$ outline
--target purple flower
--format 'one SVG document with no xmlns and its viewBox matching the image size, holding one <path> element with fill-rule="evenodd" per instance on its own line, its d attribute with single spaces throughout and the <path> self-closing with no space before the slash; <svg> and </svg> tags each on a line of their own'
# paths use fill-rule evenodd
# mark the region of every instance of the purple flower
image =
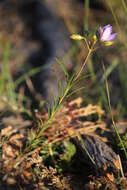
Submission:
<svg viewBox="0 0 127 190">
<path fill-rule="evenodd" d="M 112 26 L 109 24 L 103 27 L 100 27 L 98 33 L 99 31 L 99 37 L 102 42 L 111 42 L 116 38 L 117 34 L 118 33 L 113 33 L 112 35 Z"/>
</svg>

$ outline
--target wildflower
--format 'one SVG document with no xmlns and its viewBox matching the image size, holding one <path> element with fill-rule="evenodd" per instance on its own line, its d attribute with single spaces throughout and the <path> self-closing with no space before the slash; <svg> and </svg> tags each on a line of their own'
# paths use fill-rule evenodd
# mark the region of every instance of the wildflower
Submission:
<svg viewBox="0 0 127 190">
<path fill-rule="evenodd" d="M 105 26 L 103 27 L 104 28 L 100 27 L 98 33 L 99 33 L 99 37 L 100 41 L 105 43 L 105 45 L 112 45 L 113 42 L 117 35 L 117 33 L 113 33 L 112 35 L 112 26 L 109 24 Z"/>
</svg>

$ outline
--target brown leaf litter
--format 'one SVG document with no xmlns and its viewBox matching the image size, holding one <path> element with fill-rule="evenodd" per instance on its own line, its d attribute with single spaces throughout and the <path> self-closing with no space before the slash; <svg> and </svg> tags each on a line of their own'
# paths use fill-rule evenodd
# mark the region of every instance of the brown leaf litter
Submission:
<svg viewBox="0 0 127 190">
<path fill-rule="evenodd" d="M 110 147 L 106 145 L 107 139 L 102 139 L 96 132 L 97 129 L 100 128 L 102 132 L 110 130 L 106 128 L 106 123 L 102 121 L 102 116 L 104 115 L 104 111 L 98 106 L 94 105 L 89 105 L 85 107 L 82 106 L 82 98 L 78 98 L 74 100 L 67 103 L 58 110 L 55 115 L 51 122 L 48 126 L 46 130 L 43 131 L 42 136 L 43 138 L 48 140 L 48 142 L 53 144 L 55 143 L 62 142 L 68 139 L 72 140 L 78 149 L 83 150 L 84 160 L 86 163 L 88 160 L 88 156 L 84 150 L 84 146 L 86 147 L 92 157 L 95 164 L 95 170 L 99 170 L 101 174 L 105 175 L 105 178 L 114 183 L 114 172 L 118 173 L 119 169 L 118 157 Z M 45 179 L 49 186 L 50 185 L 55 183 L 57 187 L 61 185 L 60 189 L 64 189 L 62 186 L 64 182 L 67 186 L 66 190 L 70 188 L 68 184 L 65 179 L 60 177 L 57 171 L 55 175 L 51 173 L 51 168 L 47 168 L 44 164 L 42 156 L 39 155 L 41 144 L 33 150 L 24 154 L 23 152 L 29 131 L 26 126 L 30 122 L 26 121 L 23 122 L 27 122 L 25 126 L 18 129 L 18 124 L 16 124 L 17 127 L 10 125 L 8 119 L 8 126 L 1 130 L 0 134 L 1 138 L 2 148 L 0 163 L 0 167 L 2 174 L 3 181 L 12 184 L 19 183 L 20 179 L 23 184 L 30 184 L 35 178 L 34 188 L 36 185 L 35 189 L 43 189 Z M 39 127 L 38 122 L 42 122 L 44 127 L 48 119 L 48 113 L 42 114 L 36 111 L 36 116 L 38 121 L 36 125 L 32 130 L 38 133 Z M 37 175 L 42 177 L 39 177 L 39 184 L 36 180 L 35 174 L 32 169 L 34 164 L 40 171 Z M 92 121 L 92 116 L 96 114 L 96 120 Z M 49 172 L 45 178 L 45 172 Z M 40 184 L 39 188 L 37 186 Z"/>
</svg>

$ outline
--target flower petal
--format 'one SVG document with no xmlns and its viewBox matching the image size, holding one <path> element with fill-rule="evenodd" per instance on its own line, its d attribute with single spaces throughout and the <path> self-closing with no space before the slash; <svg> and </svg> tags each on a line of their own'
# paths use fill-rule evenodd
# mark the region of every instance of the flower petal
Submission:
<svg viewBox="0 0 127 190">
<path fill-rule="evenodd" d="M 102 36 L 103 32 L 103 28 L 101 27 L 99 27 L 99 31 L 98 29 L 100 37 Z"/>
<path fill-rule="evenodd" d="M 116 38 L 117 34 L 118 33 L 115 33 L 111 35 L 110 36 L 108 39 L 108 41 L 112 41 Z"/>
<path fill-rule="evenodd" d="M 112 26 L 109 24 L 103 27 L 104 32 L 105 30 L 106 29 L 110 27 L 111 29 L 111 33 L 112 31 Z"/>
<path fill-rule="evenodd" d="M 105 27 L 105 28 L 101 37 L 101 40 L 104 41 L 109 41 L 109 38 L 112 31 L 112 26 L 108 25 L 110 26 L 106 25 L 109 27 Z"/>
</svg>

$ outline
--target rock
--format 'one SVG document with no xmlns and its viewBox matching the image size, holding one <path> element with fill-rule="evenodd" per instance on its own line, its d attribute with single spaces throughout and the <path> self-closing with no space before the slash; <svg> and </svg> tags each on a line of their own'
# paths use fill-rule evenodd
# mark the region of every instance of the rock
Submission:
<svg viewBox="0 0 127 190">
<path fill-rule="evenodd" d="M 98 138 L 93 136 L 85 135 L 85 134 L 80 137 L 82 138 L 74 137 L 72 140 L 76 146 L 77 148 L 81 150 L 83 154 L 83 158 L 84 162 L 89 164 L 93 169 L 94 167 L 95 172 L 99 173 L 99 174 L 103 175 L 107 173 L 112 173 L 116 174 L 117 173 L 119 168 L 118 163 L 118 157 L 116 154 L 108 145 Z"/>
</svg>

